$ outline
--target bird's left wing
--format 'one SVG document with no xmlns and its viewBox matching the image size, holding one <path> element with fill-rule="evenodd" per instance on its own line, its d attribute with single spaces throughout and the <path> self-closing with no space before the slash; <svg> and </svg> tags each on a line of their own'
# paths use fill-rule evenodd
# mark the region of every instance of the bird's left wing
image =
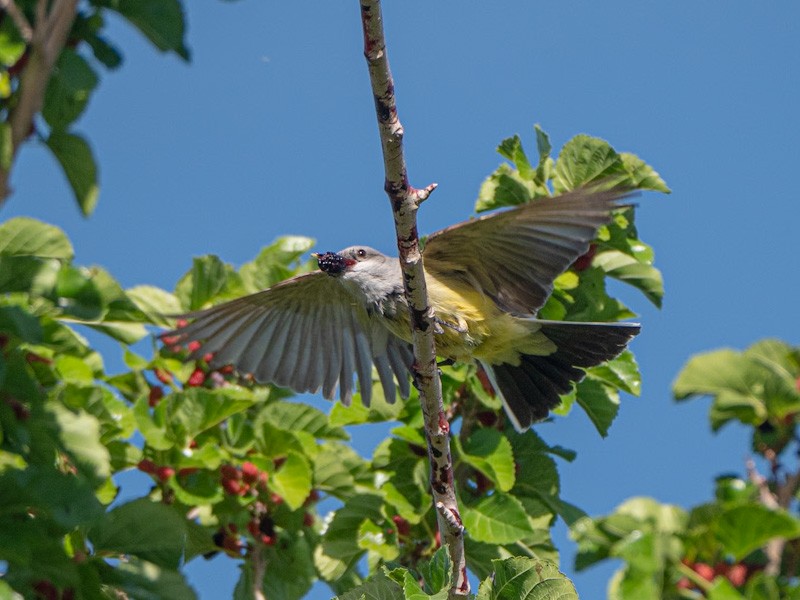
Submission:
<svg viewBox="0 0 800 600">
<path fill-rule="evenodd" d="M 317 392 L 321 387 L 324 398 L 331 399 L 338 384 L 341 402 L 349 405 L 353 390 L 353 372 L 357 374 L 364 404 L 369 405 L 372 388 L 372 364 L 376 366 L 387 401 L 394 402 L 396 395 L 395 378 L 404 398 L 409 394 L 409 371 L 413 356 L 410 345 L 392 334 L 336 279 L 321 272 L 313 272 L 295 277 L 266 290 L 200 311 L 181 315 L 192 322 L 166 334 L 177 337 L 180 343 L 198 341 L 201 345 L 194 356 L 212 353 L 211 366 L 215 368 L 232 363 L 240 373 L 250 373 L 257 381 L 290 388 L 297 392 Z"/>
<path fill-rule="evenodd" d="M 596 187 L 576 189 L 557 197 L 537 199 L 525 205 L 458 224 L 431 235 L 423 249 L 424 268 L 444 280 L 459 280 L 492 298 L 503 310 L 519 315 L 534 315 L 544 304 L 552 291 L 554 279 L 563 272 L 580 256 L 586 252 L 599 227 L 610 222 L 613 210 L 620 207 L 619 200 L 626 196 L 628 190 L 619 188 L 603 190 Z"/>
</svg>

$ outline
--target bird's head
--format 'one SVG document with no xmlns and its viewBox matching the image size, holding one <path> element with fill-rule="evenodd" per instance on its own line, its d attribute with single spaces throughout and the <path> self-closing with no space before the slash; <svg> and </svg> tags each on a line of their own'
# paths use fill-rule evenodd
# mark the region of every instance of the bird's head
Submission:
<svg viewBox="0 0 800 600">
<path fill-rule="evenodd" d="M 320 270 L 331 276 L 340 276 L 344 274 L 359 271 L 369 272 L 372 268 L 377 268 L 384 263 L 387 257 L 375 249 L 364 246 L 352 246 L 337 252 L 312 253 L 317 260 Z"/>
</svg>

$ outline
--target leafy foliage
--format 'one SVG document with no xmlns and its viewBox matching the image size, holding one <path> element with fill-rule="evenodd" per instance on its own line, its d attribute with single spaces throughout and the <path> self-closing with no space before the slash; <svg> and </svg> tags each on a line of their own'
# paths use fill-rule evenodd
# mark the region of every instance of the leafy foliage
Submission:
<svg viewBox="0 0 800 600">
<path fill-rule="evenodd" d="M 257 384 L 228 366 L 210 368 L 211 357 L 168 336 L 142 344 L 158 328 L 176 326 L 166 315 L 198 309 L 261 289 L 313 267 L 302 259 L 314 241 L 298 236 L 279 238 L 238 270 L 214 256 L 197 257 L 171 292 L 145 285 L 124 290 L 104 269 L 73 264 L 73 247 L 57 227 L 21 217 L 0 225 L 0 558 L 8 567 L 1 584 L 31 597 L 44 587 L 67 597 L 195 597 L 179 569 L 188 562 L 220 552 L 245 565 L 234 597 L 251 597 L 258 584 L 268 597 L 302 598 L 317 579 L 326 582 L 340 598 L 378 597 L 445 598 L 452 568 L 438 538 L 436 513 L 429 498 L 429 472 L 420 405 L 414 395 L 405 403 L 387 403 L 376 375 L 371 408 L 363 407 L 357 395 L 350 407 L 333 404 L 329 414 L 291 399 L 286 390 Z M 557 571 L 550 531 L 558 516 L 573 524 L 585 514 L 561 498 L 557 459 L 574 460 L 574 451 L 549 445 L 532 430 L 520 436 L 508 423 L 485 375 L 473 365 L 458 364 L 442 368 L 443 388 L 453 431 L 454 474 L 465 526 L 468 568 L 482 580 L 479 598 L 526 598 L 575 597 L 574 587 Z M 594 370 L 565 399 L 564 414 L 578 401 L 604 436 L 616 413 L 620 391 L 638 395 L 640 380 L 633 354 L 628 353 Z M 616 299 L 594 297 L 614 270 L 588 262 L 561 276 L 549 316 L 595 320 L 620 318 L 630 314 Z M 529 165 L 517 137 L 501 144 L 501 153 L 515 163 L 504 172 L 530 192 L 523 202 L 543 192 L 561 169 L 575 180 L 582 168 L 572 164 L 571 151 L 552 162 L 548 137 L 537 127 L 540 163 Z M 75 135 L 57 128 L 82 110 L 80 92 L 94 87 L 84 62 L 72 54 L 51 96 L 72 99 L 46 116 L 68 164 L 80 165 L 84 150 Z M 597 240 L 604 252 L 617 251 L 649 265 L 653 257 L 636 238 L 629 209 Z M 390 435 L 364 458 L 349 447 L 350 432 L 365 424 L 395 422 Z M 110 374 L 88 340 L 98 333 L 121 342 L 125 370 Z M 135 468 L 151 479 L 151 487 L 142 497 L 117 505 L 118 474 Z M 103 2 L 90 6 L 123 12 L 133 8 L 125 2 Z M 647 295 L 654 289 L 628 278 Z M 143 3 L 136 15 L 148 14 Z"/>
<path fill-rule="evenodd" d="M 123 54 L 105 35 L 108 12 L 116 13 L 146 36 L 158 50 L 173 52 L 186 61 L 190 58 L 185 43 L 185 20 L 180 0 L 92 0 L 78 5 L 76 17 L 66 43 L 57 60 L 45 91 L 41 111 L 42 121 L 37 121 L 30 134 L 42 140 L 61 167 L 73 192 L 80 212 L 88 216 L 93 212 L 99 195 L 98 168 L 90 144 L 84 137 L 73 132 L 72 128 L 85 111 L 100 80 L 97 70 L 99 64 L 108 69 L 117 69 L 123 62 Z M 12 158 L 11 137 L 8 121 L 11 110 L 19 102 L 21 78 L 29 64 L 32 49 L 24 41 L 10 18 L 4 18 L 0 24 L 0 168 L 9 169 Z M 35 27 L 36 0 L 14 0 Z"/>
<path fill-rule="evenodd" d="M 656 598 L 706 598 L 718 600 L 800 598 L 795 566 L 800 552 L 800 520 L 796 515 L 796 499 L 800 485 L 800 476 L 787 465 L 788 450 L 797 444 L 797 403 L 800 398 L 800 350 L 778 340 L 762 340 L 741 353 L 727 349 L 700 354 L 690 359 L 672 386 L 677 401 L 708 394 L 714 398 L 710 413 L 710 426 L 715 430 L 733 420 L 753 428 L 753 448 L 769 465 L 770 478 L 758 475 L 754 462 L 748 465 L 748 480 L 728 474 L 717 478 L 715 500 L 687 511 L 644 498 L 630 499 L 608 516 L 592 519 L 587 516 L 574 524 L 571 531 L 580 548 L 575 567 L 581 569 L 612 557 L 624 562 L 609 584 L 609 599 Z"/>
</svg>

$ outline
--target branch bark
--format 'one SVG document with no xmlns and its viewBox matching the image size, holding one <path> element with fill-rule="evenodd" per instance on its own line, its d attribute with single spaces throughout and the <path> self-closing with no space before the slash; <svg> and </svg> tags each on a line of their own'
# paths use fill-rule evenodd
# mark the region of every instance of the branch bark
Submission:
<svg viewBox="0 0 800 600">
<path fill-rule="evenodd" d="M 9 186 L 10 172 L 19 147 L 29 134 L 33 125 L 33 119 L 42 108 L 44 96 L 54 65 L 65 44 L 76 15 L 78 0 L 55 0 L 47 13 L 46 3 L 41 0 L 37 2 L 36 19 L 32 31 L 26 21 L 19 21 L 14 16 L 14 10 L 24 19 L 12 0 L 0 0 L 3 6 L 14 21 L 24 39 L 29 42 L 29 58 L 20 78 L 17 103 L 10 113 L 8 120 L 11 131 L 11 161 L 7 168 L 0 167 L 0 206 L 11 193 Z M 27 24 L 27 37 L 24 28 Z"/>
<path fill-rule="evenodd" d="M 464 531 L 455 494 L 452 459 L 449 444 L 449 424 L 444 411 L 441 386 L 436 359 L 433 312 L 428 300 L 416 221 L 418 207 L 436 188 L 435 182 L 423 189 L 415 189 L 409 183 L 403 148 L 403 129 L 398 117 L 393 81 L 388 62 L 380 0 L 360 0 L 365 54 L 375 103 L 385 169 L 385 189 L 393 209 L 399 254 L 404 280 L 405 292 L 411 315 L 413 343 L 415 360 L 414 373 L 424 417 L 424 425 L 431 468 L 430 481 L 440 535 L 449 550 L 453 569 L 453 581 L 449 594 L 450 598 L 466 596 L 469 592 L 463 536 Z"/>
</svg>

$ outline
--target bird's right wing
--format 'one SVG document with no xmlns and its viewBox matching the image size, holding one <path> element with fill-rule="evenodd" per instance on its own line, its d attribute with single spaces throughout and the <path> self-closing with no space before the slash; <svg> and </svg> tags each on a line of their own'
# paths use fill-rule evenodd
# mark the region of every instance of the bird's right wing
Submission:
<svg viewBox="0 0 800 600">
<path fill-rule="evenodd" d="M 586 252 L 599 227 L 612 221 L 612 210 L 621 206 L 618 201 L 628 193 L 628 189 L 616 188 L 603 190 L 595 186 L 578 189 L 553 198 L 541 198 L 524 205 L 454 225 L 431 235 L 424 248 L 423 257 L 425 269 L 444 279 L 458 279 L 491 297 L 502 309 L 517 315 L 534 315 L 544 304 L 552 291 L 554 279 L 563 272 L 580 256 Z"/>
<path fill-rule="evenodd" d="M 341 402 L 349 405 L 353 391 L 353 373 L 357 373 L 364 405 L 369 405 L 372 388 L 372 364 L 376 366 L 387 402 L 394 402 L 398 385 L 403 398 L 409 395 L 409 370 L 414 358 L 410 345 L 390 333 L 381 323 L 378 316 L 368 314 L 364 306 L 335 278 L 321 272 L 313 272 L 295 277 L 266 290 L 203 310 L 181 315 L 192 322 L 163 335 L 177 337 L 180 344 L 195 340 L 201 344 L 194 356 L 212 353 L 211 366 L 216 368 L 232 363 L 240 373 L 250 373 L 257 381 L 290 388 L 297 392 L 317 392 L 321 387 L 324 398 L 331 399 L 338 384 Z"/>
</svg>

